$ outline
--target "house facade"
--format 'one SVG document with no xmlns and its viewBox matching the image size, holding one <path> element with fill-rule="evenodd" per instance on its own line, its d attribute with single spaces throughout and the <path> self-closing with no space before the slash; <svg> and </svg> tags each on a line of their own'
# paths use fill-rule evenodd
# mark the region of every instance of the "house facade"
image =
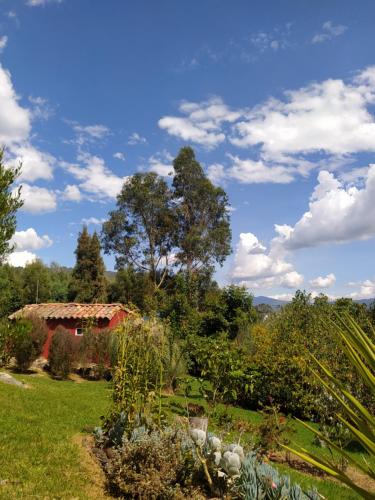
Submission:
<svg viewBox="0 0 375 500">
<path fill-rule="evenodd" d="M 124 320 L 131 312 L 120 303 L 108 304 L 57 303 L 44 303 L 40 304 L 31 304 L 25 306 L 8 317 L 12 319 L 34 315 L 44 319 L 48 328 L 48 334 L 46 342 L 43 349 L 42 355 L 48 360 L 49 350 L 54 332 L 59 325 L 69 330 L 74 337 L 82 337 L 85 326 L 88 324 L 96 331 L 113 328 Z"/>
</svg>

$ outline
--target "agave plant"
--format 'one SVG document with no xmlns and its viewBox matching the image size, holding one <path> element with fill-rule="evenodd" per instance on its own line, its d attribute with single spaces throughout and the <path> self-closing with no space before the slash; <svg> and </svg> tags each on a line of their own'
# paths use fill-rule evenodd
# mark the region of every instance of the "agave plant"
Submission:
<svg viewBox="0 0 375 500">
<path fill-rule="evenodd" d="M 340 412 L 337 417 L 344 427 L 350 431 L 358 443 L 367 451 L 370 456 L 375 456 L 375 418 L 354 395 L 349 392 L 338 379 L 334 376 L 329 368 L 325 366 L 312 356 L 316 366 L 320 373 L 312 369 L 314 375 L 329 393 L 339 404 Z M 342 342 L 344 351 L 350 362 L 359 375 L 364 384 L 368 387 L 370 397 L 375 397 L 375 346 L 371 339 L 348 314 L 336 323 L 336 331 Z M 362 497 L 366 499 L 374 499 L 375 495 L 354 483 L 351 479 L 330 460 L 313 454 L 302 448 L 296 450 L 284 445 L 283 447 L 353 489 Z M 300 420 L 302 424 L 352 465 L 375 481 L 375 472 L 365 460 L 361 461 L 355 459 L 344 450 L 320 432 Z"/>
</svg>

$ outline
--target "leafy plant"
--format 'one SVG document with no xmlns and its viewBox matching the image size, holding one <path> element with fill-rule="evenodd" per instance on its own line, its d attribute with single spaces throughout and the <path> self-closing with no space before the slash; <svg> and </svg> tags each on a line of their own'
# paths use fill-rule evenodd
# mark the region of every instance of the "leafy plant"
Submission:
<svg viewBox="0 0 375 500">
<path fill-rule="evenodd" d="M 262 410 L 263 419 L 256 432 L 258 437 L 257 444 L 263 454 L 280 448 L 280 444 L 289 444 L 289 436 L 294 430 L 289 423 L 287 418 L 281 414 L 279 405 L 277 405 L 271 402 L 271 404 Z"/>
<path fill-rule="evenodd" d="M 11 356 L 11 347 L 13 335 L 12 336 L 13 330 L 12 326 L 9 321 L 3 319 L 0 323 L 0 367 L 5 366 L 9 363 Z"/>
<path fill-rule="evenodd" d="M 316 357 L 311 356 L 320 372 L 312 370 L 315 377 L 323 387 L 337 402 L 340 410 L 336 417 L 348 431 L 353 434 L 355 439 L 371 456 L 375 456 L 375 418 L 353 394 L 335 377 L 327 366 L 322 364 Z M 337 333 L 342 343 L 342 348 L 351 364 L 369 390 L 370 399 L 375 396 L 375 377 L 374 373 L 375 359 L 375 346 L 369 335 L 347 314 L 343 314 L 343 319 L 335 324 Z M 332 461 L 311 453 L 302 448 L 295 450 L 285 446 L 289 450 L 351 488 L 364 498 L 373 500 L 374 494 L 358 486 Z M 322 433 L 302 421 L 301 423 L 352 465 L 374 480 L 375 473 L 367 462 L 358 461 Z"/>
<path fill-rule="evenodd" d="M 17 366 L 19 370 L 24 371 L 28 370 L 32 363 L 41 355 L 43 347 L 47 339 L 48 331 L 45 321 L 36 316 L 29 316 L 25 318 L 18 319 L 14 324 L 12 346 L 12 352 L 16 360 Z"/>
<path fill-rule="evenodd" d="M 163 383 L 163 364 L 162 360 L 163 342 L 163 330 L 156 320 L 143 321 L 139 316 L 132 315 L 132 317 L 127 318 L 121 326 L 114 332 L 116 355 L 113 377 L 112 406 L 104 427 L 108 431 L 118 419 L 121 414 L 125 415 L 126 421 L 124 425 L 125 430 L 129 432 L 137 425 L 148 420 L 152 420 L 159 424 L 161 419 L 161 391 Z"/>
<path fill-rule="evenodd" d="M 77 344 L 75 339 L 72 334 L 68 330 L 61 326 L 58 326 L 53 335 L 51 345 L 49 351 L 49 364 L 51 372 L 55 377 L 62 378 L 66 378 L 71 372 L 77 357 Z"/>
<path fill-rule="evenodd" d="M 260 461 L 254 451 L 246 456 L 242 468 L 241 474 L 238 479 L 236 485 L 236 489 L 240 496 L 245 500 L 282 500 L 286 499 L 297 500 L 319 500 L 320 497 L 316 490 L 304 492 L 298 484 L 291 484 L 289 477 L 285 475 L 280 476 L 277 470 L 268 464 Z"/>
</svg>

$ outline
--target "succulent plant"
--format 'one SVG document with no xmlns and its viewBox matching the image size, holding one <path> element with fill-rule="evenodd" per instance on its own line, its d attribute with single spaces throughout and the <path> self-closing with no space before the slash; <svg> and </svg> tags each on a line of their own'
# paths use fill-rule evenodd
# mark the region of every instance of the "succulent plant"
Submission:
<svg viewBox="0 0 375 500">
<path fill-rule="evenodd" d="M 206 442 L 206 436 L 207 438 L 206 432 L 200 429 L 196 429 L 196 428 L 190 430 L 190 435 L 193 441 L 197 446 L 202 447 Z"/>
</svg>

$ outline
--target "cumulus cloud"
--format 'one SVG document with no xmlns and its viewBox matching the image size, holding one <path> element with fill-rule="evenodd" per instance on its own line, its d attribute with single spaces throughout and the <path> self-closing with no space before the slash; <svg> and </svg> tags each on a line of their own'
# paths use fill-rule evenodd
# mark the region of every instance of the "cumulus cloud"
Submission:
<svg viewBox="0 0 375 500">
<path fill-rule="evenodd" d="M 314 279 L 310 280 L 310 285 L 314 288 L 323 289 L 328 288 L 334 285 L 336 281 L 336 276 L 332 273 L 330 273 L 324 277 L 320 276 Z"/>
<path fill-rule="evenodd" d="M 4 50 L 6 46 L 8 41 L 8 37 L 5 35 L 4 35 L 0 37 L 0 53 Z"/>
<path fill-rule="evenodd" d="M 322 31 L 318 33 L 313 37 L 311 41 L 313 44 L 322 43 L 339 36 L 343 34 L 348 28 L 344 25 L 335 25 L 330 21 L 326 21 L 322 26 Z"/>
<path fill-rule="evenodd" d="M 21 171 L 20 180 L 33 182 L 38 179 L 44 179 L 49 180 L 53 178 L 53 167 L 56 159 L 51 155 L 37 149 L 28 142 L 22 142 L 21 144 L 17 144 L 12 146 L 8 155 L 7 156 L 9 165 L 15 166 L 21 164 L 22 166 Z"/>
<path fill-rule="evenodd" d="M 241 147 L 260 146 L 262 152 L 271 157 L 283 155 L 300 155 L 322 151 L 330 155 L 345 155 L 361 151 L 375 151 L 375 121 L 368 108 L 375 102 L 375 67 L 370 67 L 358 75 L 352 83 L 346 83 L 342 80 L 332 79 L 310 85 L 294 91 L 285 92 L 285 100 L 271 99 L 250 111 L 245 119 L 235 124 L 234 128 L 235 134 L 231 139 L 232 143 Z"/>
<path fill-rule="evenodd" d="M 131 146 L 134 146 L 138 144 L 146 144 L 147 142 L 146 138 L 141 136 L 139 133 L 135 132 L 131 134 L 128 139 L 127 144 Z"/>
<path fill-rule="evenodd" d="M 80 147 L 90 143 L 94 143 L 100 141 L 104 139 L 112 133 L 109 128 L 102 124 L 83 125 L 75 121 L 65 120 L 66 123 L 71 126 L 75 134 L 75 139 L 66 142 L 74 144 Z"/>
<path fill-rule="evenodd" d="M 169 152 L 164 150 L 160 153 L 153 155 L 149 158 L 149 170 L 156 173 L 161 176 L 166 177 L 170 176 L 174 174 L 173 159 Z"/>
<path fill-rule="evenodd" d="M 62 194 L 62 199 L 65 200 L 69 201 L 78 202 L 82 200 L 82 195 L 78 186 L 76 185 L 72 185 L 68 184 L 65 188 L 64 192 Z"/>
<path fill-rule="evenodd" d="M 79 189 L 87 193 L 93 197 L 93 199 L 99 199 L 103 200 L 116 198 L 120 191 L 127 177 L 120 177 L 113 173 L 106 165 L 103 159 L 97 156 L 91 155 L 87 153 L 79 153 L 78 160 L 84 165 L 78 164 L 61 163 L 62 167 L 64 168 L 79 181 Z"/>
<path fill-rule="evenodd" d="M 189 102 L 185 101 L 180 104 L 179 111 L 184 115 L 183 117 L 175 116 L 166 116 L 160 119 L 158 123 L 160 128 L 165 130 L 170 134 L 186 141 L 191 141 L 201 145 L 210 150 L 225 140 L 225 135 L 221 129 L 222 123 L 231 123 L 237 120 L 241 116 L 241 112 L 232 111 L 220 98 L 214 97 L 209 100 L 201 103 Z"/>
<path fill-rule="evenodd" d="M 368 279 L 355 285 L 359 285 L 359 290 L 352 293 L 351 292 L 351 297 L 354 299 L 369 298 L 374 298 L 375 296 L 375 280 L 370 280 Z"/>
<path fill-rule="evenodd" d="M 215 184 L 219 184 L 219 183 L 227 178 L 227 174 L 224 166 L 223 165 L 218 163 L 215 163 L 210 165 L 207 169 L 207 174 L 209 179 Z"/>
<path fill-rule="evenodd" d="M 296 169 L 280 165 L 267 165 L 263 160 L 257 161 L 249 159 L 241 159 L 237 156 L 228 155 L 232 161 L 232 166 L 227 170 L 226 175 L 228 177 L 236 180 L 242 183 L 275 183 L 286 184 L 291 182 L 294 180 L 296 173 Z"/>
<path fill-rule="evenodd" d="M 276 225 L 275 229 L 278 235 L 274 240 L 288 250 L 314 246 L 325 243 L 343 243 L 355 240 L 367 239 L 375 235 L 375 206 L 374 202 L 375 196 L 375 165 L 371 165 L 368 170 L 363 188 L 353 186 L 350 182 L 347 186 L 342 180 L 338 180 L 331 172 L 321 171 L 318 176 L 318 183 L 314 190 L 310 199 L 309 208 L 294 226 L 284 225 Z"/>
<path fill-rule="evenodd" d="M 117 152 L 113 154 L 113 156 L 114 158 L 119 160 L 121 161 L 125 161 L 125 157 L 124 153 L 120 152 Z"/>
<path fill-rule="evenodd" d="M 21 209 L 22 210 L 34 214 L 39 214 L 49 212 L 56 210 L 57 206 L 56 194 L 48 189 L 23 183 L 21 193 L 21 198 L 25 202 Z"/>
<path fill-rule="evenodd" d="M 108 219 L 103 218 L 99 219 L 95 217 L 90 217 L 88 218 L 82 218 L 81 220 L 81 224 L 88 225 L 100 225 L 104 223 Z"/>
<path fill-rule="evenodd" d="M 11 165 L 22 164 L 21 180 L 34 181 L 39 178 L 46 179 L 51 179 L 55 160 L 53 156 L 39 150 L 30 143 L 32 112 L 28 109 L 22 107 L 19 103 L 19 99 L 13 87 L 10 73 L 0 66 L 0 144 L 6 146 L 6 160 Z"/>
<path fill-rule="evenodd" d="M 25 266 L 34 262 L 37 260 L 37 256 L 33 253 L 26 250 L 24 251 L 17 251 L 10 254 L 6 259 L 6 261 L 10 266 L 15 267 L 25 267 Z"/>
<path fill-rule="evenodd" d="M 38 250 L 38 249 L 51 246 L 53 242 L 48 235 L 39 236 L 33 227 L 23 231 L 16 231 L 11 241 L 15 246 L 16 251 L 33 250 Z"/>
<path fill-rule="evenodd" d="M 232 278 L 251 288 L 271 288 L 276 286 L 280 286 L 288 288 L 297 288 L 303 283 L 304 277 L 293 269 L 293 265 L 285 260 L 285 255 L 279 252 L 278 248 L 271 248 L 267 253 L 267 248 L 263 245 L 253 233 L 241 233 L 236 249 L 233 268 L 231 274 Z"/>
</svg>

